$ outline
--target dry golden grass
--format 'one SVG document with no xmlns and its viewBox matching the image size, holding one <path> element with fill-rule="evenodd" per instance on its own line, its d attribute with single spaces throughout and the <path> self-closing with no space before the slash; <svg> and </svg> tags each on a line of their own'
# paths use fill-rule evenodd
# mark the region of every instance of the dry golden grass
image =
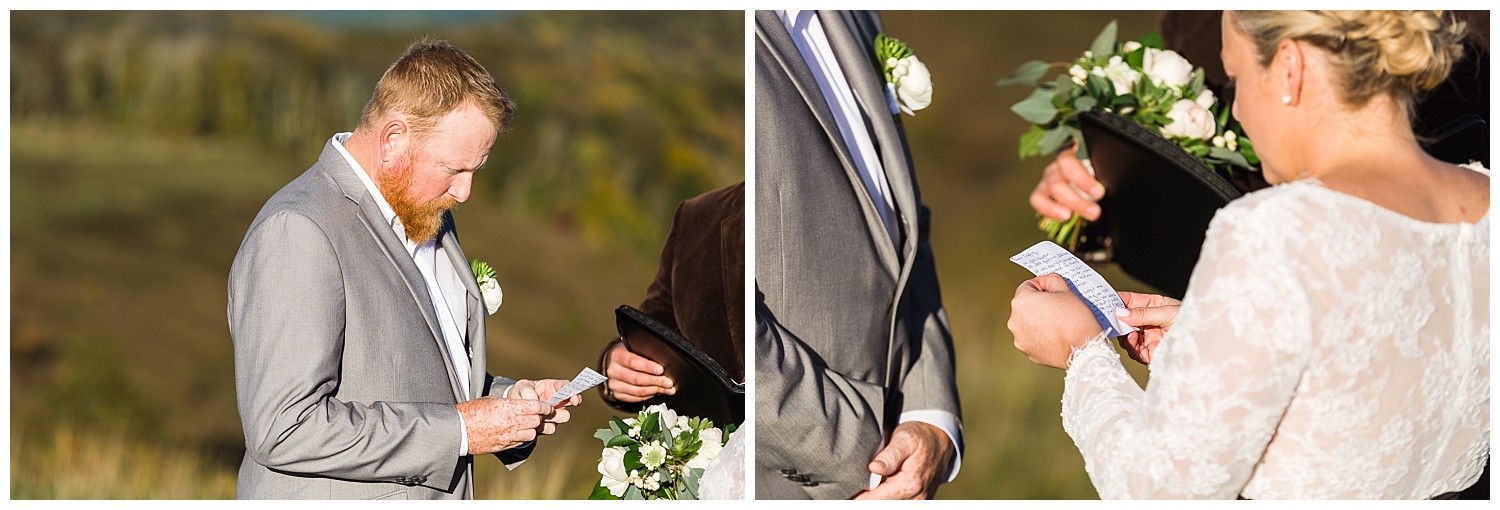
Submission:
<svg viewBox="0 0 1500 510">
<path fill-rule="evenodd" d="M 192 449 L 150 444 L 136 440 L 119 431 L 100 432 L 71 427 L 60 427 L 46 432 L 25 434 L 13 430 L 11 462 L 11 498 L 16 499 L 220 499 L 234 497 L 236 473 L 234 467 L 207 459 Z"/>
</svg>

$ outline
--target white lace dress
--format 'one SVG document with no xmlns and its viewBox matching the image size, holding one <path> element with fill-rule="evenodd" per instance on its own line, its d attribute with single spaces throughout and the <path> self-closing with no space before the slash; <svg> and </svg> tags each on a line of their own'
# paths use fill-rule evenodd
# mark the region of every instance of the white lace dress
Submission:
<svg viewBox="0 0 1500 510">
<path fill-rule="evenodd" d="M 1250 194 L 1220 211 L 1211 223 L 1203 250 L 1175 324 L 1156 350 L 1144 391 L 1129 377 L 1112 345 L 1100 336 L 1074 352 L 1066 376 L 1062 407 L 1063 425 L 1080 450 L 1093 483 L 1102 498 L 1428 498 L 1467 487 L 1477 481 L 1489 450 L 1489 214 L 1473 225 L 1423 223 L 1306 179 Z"/>
</svg>

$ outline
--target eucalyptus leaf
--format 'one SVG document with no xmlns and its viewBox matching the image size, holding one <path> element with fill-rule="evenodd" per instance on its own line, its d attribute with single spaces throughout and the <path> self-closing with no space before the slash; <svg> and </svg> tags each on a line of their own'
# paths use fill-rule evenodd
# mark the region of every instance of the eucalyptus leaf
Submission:
<svg viewBox="0 0 1500 510">
<path fill-rule="evenodd" d="M 1060 75 L 1052 82 L 1053 92 L 1057 95 L 1063 97 L 1070 97 L 1078 92 L 1079 88 L 1078 84 L 1072 81 L 1070 75 Z"/>
<path fill-rule="evenodd" d="M 1022 64 L 1010 75 L 996 82 L 996 86 L 1023 85 L 1035 85 L 1045 74 L 1049 66 L 1046 62 L 1039 60 L 1031 60 Z"/>
<path fill-rule="evenodd" d="M 1023 119 L 1034 124 L 1046 124 L 1052 121 L 1058 113 L 1052 103 L 1053 93 L 1040 89 L 1034 91 L 1025 99 L 1012 106 L 1011 110 Z"/>
<path fill-rule="evenodd" d="M 1231 165 L 1249 170 L 1255 170 L 1255 168 L 1243 155 L 1238 152 L 1231 152 L 1227 159 L 1227 160 Z"/>
<path fill-rule="evenodd" d="M 1197 67 L 1192 72 L 1190 81 L 1187 90 L 1200 91 L 1204 89 L 1205 85 L 1205 73 L 1202 67 Z"/>
<path fill-rule="evenodd" d="M 626 500 L 644 500 L 645 498 L 642 492 L 638 487 L 631 485 L 626 490 L 623 499 Z"/>
<path fill-rule="evenodd" d="M 1047 130 L 1042 138 L 1039 142 L 1039 148 L 1043 154 L 1051 154 L 1055 152 L 1069 139 L 1069 135 L 1068 131 L 1061 127 Z"/>
<path fill-rule="evenodd" d="M 615 432 L 611 429 L 598 429 L 593 437 L 599 439 L 606 444 L 615 437 L 622 434 Z"/>
<path fill-rule="evenodd" d="M 1090 49 L 1095 59 L 1099 59 L 1103 56 L 1109 55 L 1113 53 L 1117 39 L 1117 22 L 1112 19 L 1096 37 L 1091 45 Z"/>
<path fill-rule="evenodd" d="M 1091 110 L 1097 105 L 1098 101 L 1093 97 L 1089 96 L 1085 96 L 1077 99 L 1074 103 L 1074 108 L 1081 112 Z"/>
<path fill-rule="evenodd" d="M 700 479 L 704 470 L 700 468 L 689 469 L 684 481 L 681 495 L 683 499 L 698 500 L 699 496 Z"/>
<path fill-rule="evenodd" d="M 618 417 L 611 417 L 610 426 L 615 435 L 626 434 L 631 427 Z"/>
</svg>

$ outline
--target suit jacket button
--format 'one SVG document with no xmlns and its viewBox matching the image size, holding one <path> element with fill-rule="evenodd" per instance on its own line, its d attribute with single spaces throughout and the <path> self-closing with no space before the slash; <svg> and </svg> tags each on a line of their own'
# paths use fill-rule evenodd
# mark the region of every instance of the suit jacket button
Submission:
<svg viewBox="0 0 1500 510">
<path fill-rule="evenodd" d="M 421 484 L 426 482 L 427 478 L 428 477 L 422 476 L 418 476 L 413 479 L 414 483 L 414 485 L 417 484 Z"/>
<path fill-rule="evenodd" d="M 797 474 L 797 470 L 790 468 L 783 468 L 780 470 L 781 474 L 789 476 Z"/>
<path fill-rule="evenodd" d="M 805 487 L 816 487 L 820 484 L 819 483 L 815 481 L 807 481 L 801 484 Z"/>
<path fill-rule="evenodd" d="M 793 475 L 788 477 L 789 480 L 795 482 L 807 482 L 811 479 L 804 475 Z"/>
</svg>

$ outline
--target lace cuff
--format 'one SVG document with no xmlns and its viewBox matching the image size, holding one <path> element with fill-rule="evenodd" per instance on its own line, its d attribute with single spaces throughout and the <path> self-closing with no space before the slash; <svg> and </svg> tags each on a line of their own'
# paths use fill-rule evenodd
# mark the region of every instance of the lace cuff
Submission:
<svg viewBox="0 0 1500 510">
<path fill-rule="evenodd" d="M 1118 360 L 1118 355 L 1110 344 L 1106 331 L 1102 331 L 1082 344 L 1083 345 L 1071 347 L 1071 352 L 1066 364 L 1065 370 L 1075 366 L 1075 361 L 1079 358 L 1086 358 L 1103 354 L 1101 351 L 1106 351 L 1105 356 L 1112 355 L 1114 359 Z"/>
</svg>

